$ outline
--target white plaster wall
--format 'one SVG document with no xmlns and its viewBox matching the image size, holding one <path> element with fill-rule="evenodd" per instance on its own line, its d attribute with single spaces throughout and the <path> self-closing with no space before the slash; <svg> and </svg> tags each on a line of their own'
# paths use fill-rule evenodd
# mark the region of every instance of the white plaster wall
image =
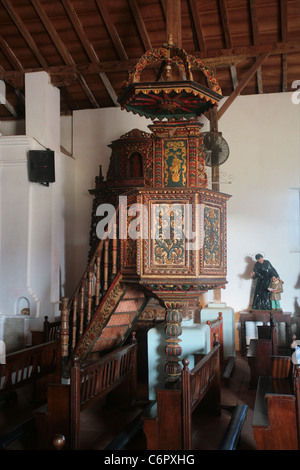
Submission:
<svg viewBox="0 0 300 470">
<path fill-rule="evenodd" d="M 219 129 L 230 146 L 230 157 L 219 169 L 234 181 L 230 184 L 221 184 L 221 191 L 233 195 L 228 203 L 228 285 L 222 292 L 222 300 L 237 312 L 248 307 L 252 281 L 249 276 L 255 253 L 260 252 L 272 262 L 285 282 L 281 303 L 284 310 L 294 312 L 295 297 L 299 303 L 299 205 L 300 105 L 292 104 L 291 93 L 239 96 L 219 121 Z M 74 263 L 74 279 L 78 281 L 85 268 L 88 250 L 92 203 L 88 190 L 94 188 L 94 178 L 98 173 L 100 163 L 105 177 L 108 166 L 111 150 L 107 145 L 135 127 L 148 132 L 150 121 L 117 108 L 96 110 L 76 111 L 73 117 L 73 150 L 76 161 L 74 232 L 74 245 L 76 256 Z M 207 120 L 202 118 L 205 125 L 203 131 L 208 130 Z"/>
<path fill-rule="evenodd" d="M 36 73 L 25 76 L 26 94 L 26 115 L 25 126 L 1 124 L 0 149 L 0 339 L 9 340 L 10 348 L 20 348 L 20 341 L 29 344 L 31 340 L 30 329 L 42 329 L 45 314 L 52 320 L 59 312 L 59 302 L 66 290 L 73 264 L 69 262 L 74 256 L 73 230 L 75 161 L 70 156 L 60 152 L 60 130 L 63 129 L 63 142 L 71 143 L 70 121 L 60 120 L 60 105 L 59 90 L 52 86 L 46 73 Z M 28 176 L 28 150 L 42 150 L 48 147 L 55 151 L 55 182 L 47 186 L 30 182 Z M 24 307 L 30 308 L 30 316 L 25 316 L 20 313 Z M 26 135 L 16 135 L 21 128 Z M 23 337 L 18 334 L 22 329 L 19 325 L 23 325 Z"/>
<path fill-rule="evenodd" d="M 295 312 L 295 299 L 299 303 L 300 246 L 299 233 L 300 145 L 300 106 L 292 103 L 292 93 L 282 93 L 251 96 L 240 96 L 230 107 L 219 121 L 219 128 L 230 147 L 230 157 L 220 168 L 229 176 L 233 176 L 232 184 L 221 185 L 221 190 L 232 195 L 228 203 L 228 284 L 221 298 L 237 312 L 248 307 L 252 282 L 249 275 L 252 267 L 255 254 L 259 252 L 272 263 L 285 283 L 281 303 L 282 308 L 288 312 Z"/>
</svg>

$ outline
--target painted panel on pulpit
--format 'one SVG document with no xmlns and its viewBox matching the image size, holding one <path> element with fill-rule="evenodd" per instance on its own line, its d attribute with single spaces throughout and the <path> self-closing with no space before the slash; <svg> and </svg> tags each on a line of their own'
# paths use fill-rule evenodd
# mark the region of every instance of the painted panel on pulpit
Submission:
<svg viewBox="0 0 300 470">
<path fill-rule="evenodd" d="M 162 266 L 185 266 L 185 247 L 183 235 L 184 231 L 183 221 L 184 213 L 184 206 L 179 204 L 152 204 L 153 216 L 153 241 L 152 245 L 153 249 L 152 253 L 153 259 L 153 265 Z"/>
<path fill-rule="evenodd" d="M 138 240 L 139 245 L 140 273 L 142 276 L 157 277 L 158 275 L 162 277 L 174 277 L 196 276 L 196 257 L 195 252 L 191 249 L 190 234 L 189 229 L 195 230 L 194 222 L 187 215 L 187 207 L 190 208 L 191 214 L 195 212 L 196 198 L 195 194 L 180 192 L 175 194 L 173 189 L 159 190 L 150 190 L 146 192 L 141 191 L 138 200 L 142 206 L 143 216 L 142 233 L 147 226 L 148 228 L 147 233 L 143 233 L 141 237 L 142 241 Z"/>
<path fill-rule="evenodd" d="M 166 187 L 179 187 L 186 186 L 187 172 L 187 144 L 186 140 L 166 140 L 164 143 L 164 183 Z"/>
<path fill-rule="evenodd" d="M 204 225 L 205 229 L 204 242 L 204 267 L 216 267 L 220 266 L 221 260 L 221 245 L 220 240 L 221 236 L 220 227 L 220 208 L 207 206 L 204 209 Z"/>
</svg>

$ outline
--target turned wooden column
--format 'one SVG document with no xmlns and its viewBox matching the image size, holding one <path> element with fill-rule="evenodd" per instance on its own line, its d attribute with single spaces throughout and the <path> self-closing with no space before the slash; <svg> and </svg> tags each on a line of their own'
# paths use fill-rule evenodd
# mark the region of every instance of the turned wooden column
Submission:
<svg viewBox="0 0 300 470">
<path fill-rule="evenodd" d="M 69 353 L 69 312 L 68 305 L 69 299 L 65 297 L 62 299 L 61 316 L 61 329 L 60 333 L 61 341 L 61 345 L 62 367 L 62 373 L 64 374 L 65 370 L 65 366 L 68 359 Z"/>
<path fill-rule="evenodd" d="M 166 313 L 166 323 L 165 332 L 167 337 L 166 341 L 167 341 L 166 351 L 167 361 L 166 367 L 167 381 L 172 381 L 176 380 L 180 377 L 181 373 L 181 366 L 179 363 L 180 357 L 182 353 L 182 349 L 180 345 L 181 339 L 180 341 L 179 337 L 182 333 L 182 328 L 181 324 L 182 320 L 182 315 L 181 313 L 186 304 L 184 302 L 172 301 L 165 301 Z"/>
</svg>

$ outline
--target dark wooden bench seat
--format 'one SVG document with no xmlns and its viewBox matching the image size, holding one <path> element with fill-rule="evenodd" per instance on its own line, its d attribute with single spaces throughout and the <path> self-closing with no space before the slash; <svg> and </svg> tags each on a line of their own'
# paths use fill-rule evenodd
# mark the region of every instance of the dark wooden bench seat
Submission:
<svg viewBox="0 0 300 470">
<path fill-rule="evenodd" d="M 259 377 L 254 409 L 252 426 L 258 450 L 299 450 L 298 433 L 298 422 L 299 418 L 297 412 L 299 400 L 299 386 L 300 382 L 299 373 L 299 368 L 296 367 L 293 381 L 286 379 L 279 379 L 268 376 Z"/>
</svg>

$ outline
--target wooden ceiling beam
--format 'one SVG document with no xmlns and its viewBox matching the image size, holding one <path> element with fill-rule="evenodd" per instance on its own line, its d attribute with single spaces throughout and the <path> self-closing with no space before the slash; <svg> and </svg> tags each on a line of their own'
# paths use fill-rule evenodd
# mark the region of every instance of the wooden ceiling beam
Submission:
<svg viewBox="0 0 300 470">
<path fill-rule="evenodd" d="M 95 0 L 98 8 L 100 12 L 101 16 L 113 43 L 116 50 L 121 60 L 127 60 L 128 58 L 127 54 L 119 36 L 115 27 L 111 20 L 110 16 L 105 4 L 104 4 L 103 0 Z"/>
<path fill-rule="evenodd" d="M 227 7 L 226 0 L 219 0 L 219 5 L 221 17 L 222 22 L 226 48 L 231 48 L 232 46 L 232 40 L 230 30 L 229 20 Z"/>
<path fill-rule="evenodd" d="M 32 3 L 39 17 L 48 33 L 59 53 L 64 61 L 66 65 L 76 65 L 65 45 L 62 41 L 60 37 L 49 18 L 44 9 L 41 5 L 39 0 L 31 0 L 31 4 Z M 78 75 L 77 79 L 82 87 L 92 105 L 96 108 L 99 108 L 99 105 L 97 101 L 91 91 L 82 75 Z"/>
<path fill-rule="evenodd" d="M 219 5 L 221 17 L 222 22 L 226 48 L 232 48 L 232 36 L 231 38 L 229 19 L 227 7 L 226 0 L 219 0 Z M 233 85 L 233 89 L 236 89 L 238 85 L 238 79 L 236 67 L 233 63 L 230 67 L 230 69 L 231 77 Z"/>
<path fill-rule="evenodd" d="M 259 37 L 258 20 L 257 15 L 256 0 L 250 0 L 250 6 L 251 22 L 252 28 L 253 44 L 256 46 L 260 45 L 259 44 Z M 260 66 L 256 73 L 257 79 L 258 93 L 263 93 L 262 76 L 262 71 Z"/>
<path fill-rule="evenodd" d="M 0 78 L 13 86 L 19 86 L 23 83 L 24 74 L 44 70 L 53 77 L 57 77 L 56 80 L 57 86 L 63 86 L 63 83 L 59 84 L 59 77 L 62 77 L 62 81 L 66 80 L 66 76 L 72 77 L 75 74 L 88 74 L 116 72 L 126 72 L 134 67 L 140 58 L 123 61 L 107 61 L 96 64 L 91 63 L 83 64 L 66 65 L 56 66 L 48 66 L 44 68 L 31 68 L 19 70 L 0 71 Z M 251 58 L 256 58 L 266 53 L 271 56 L 291 53 L 300 52 L 300 41 L 289 41 L 285 43 L 277 43 L 273 45 L 265 45 L 241 47 L 237 48 L 216 50 L 207 52 L 207 57 L 203 57 L 203 54 L 195 52 L 193 55 L 210 67 L 227 67 L 235 63 Z"/>
<path fill-rule="evenodd" d="M 230 106 L 235 99 L 237 98 L 248 83 L 255 74 L 264 61 L 268 58 L 270 54 L 268 53 L 264 53 L 258 58 L 254 64 L 250 69 L 245 75 L 236 88 L 221 107 L 218 112 L 218 121 Z"/>
<path fill-rule="evenodd" d="M 195 0 L 188 0 L 188 5 L 189 9 L 192 28 L 194 38 L 195 48 L 196 51 L 200 51 L 204 53 L 206 53 L 206 45 L 201 22 L 199 12 L 197 6 L 197 4 Z"/>
<path fill-rule="evenodd" d="M 80 20 L 73 6 L 69 0 L 62 0 L 65 10 L 78 36 L 81 41 L 84 48 L 88 56 L 92 63 L 100 65 L 99 59 L 92 45 L 87 36 Z M 100 72 L 99 76 L 115 106 L 119 106 L 119 103 L 117 101 L 117 95 L 108 78 L 105 72 Z"/>
<path fill-rule="evenodd" d="M 136 0 L 128 0 L 129 5 L 133 16 L 143 44 L 145 51 L 152 49 L 152 45 L 147 31 L 145 25 L 144 21 L 141 15 L 140 10 L 137 4 Z"/>
<path fill-rule="evenodd" d="M 40 51 L 31 35 L 18 14 L 17 14 L 10 1 L 11 0 L 2 0 L 2 3 L 11 17 L 14 23 L 17 27 L 30 48 L 38 61 L 42 67 L 47 68 L 48 66 L 47 62 Z"/>
</svg>

